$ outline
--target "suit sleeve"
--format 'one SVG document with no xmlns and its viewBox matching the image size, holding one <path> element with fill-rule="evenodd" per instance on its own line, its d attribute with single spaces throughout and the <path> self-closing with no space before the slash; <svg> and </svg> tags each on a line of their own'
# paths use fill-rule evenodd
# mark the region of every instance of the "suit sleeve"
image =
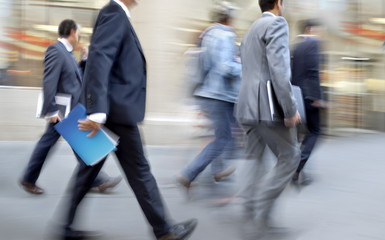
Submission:
<svg viewBox="0 0 385 240">
<path fill-rule="evenodd" d="M 124 31 L 123 27 L 129 28 L 125 22 L 128 21 L 126 15 L 121 13 L 115 8 L 110 8 L 100 13 L 94 29 L 93 35 L 91 41 L 90 49 L 85 72 L 84 80 L 86 85 L 87 109 L 88 114 L 97 113 L 104 113 L 108 114 L 109 111 L 108 106 L 108 94 L 109 76 L 116 57 L 119 53 L 119 50 L 123 41 Z"/>
<path fill-rule="evenodd" d="M 42 115 L 46 115 L 48 113 L 52 113 L 58 111 L 55 100 L 55 97 L 61 74 L 61 70 L 63 65 L 63 60 L 60 56 L 59 50 L 55 46 L 50 46 L 47 50 L 45 56 L 44 64 L 43 85 L 43 93 L 44 99 Z"/>
<path fill-rule="evenodd" d="M 313 100 L 320 100 L 322 99 L 322 95 L 320 86 L 319 69 L 319 46 L 318 41 L 313 40 L 315 41 L 312 41 L 307 52 L 306 65 L 307 63 L 307 73 L 308 77 L 309 78 L 304 81 L 305 88 L 307 89 L 308 97 L 309 97 Z"/>
<path fill-rule="evenodd" d="M 286 21 L 283 17 L 276 17 L 274 22 L 268 27 L 265 37 L 266 45 L 266 54 L 269 67 L 272 84 L 279 103 L 284 113 L 284 117 L 287 118 L 293 117 L 297 110 L 296 101 L 293 95 L 290 81 L 291 79 L 290 56 L 289 44 L 288 25 Z"/>
</svg>

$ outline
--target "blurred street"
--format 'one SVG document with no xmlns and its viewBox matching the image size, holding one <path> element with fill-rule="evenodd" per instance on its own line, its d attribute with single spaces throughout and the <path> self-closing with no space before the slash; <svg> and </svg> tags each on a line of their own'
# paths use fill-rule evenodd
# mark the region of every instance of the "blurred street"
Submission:
<svg viewBox="0 0 385 240">
<path fill-rule="evenodd" d="M 321 137 L 319 144 L 305 169 L 315 180 L 311 185 L 300 188 L 290 185 L 279 200 L 274 216 L 275 225 L 290 228 L 291 234 L 281 239 L 312 240 L 356 240 L 385 239 L 385 210 L 384 206 L 385 192 L 384 188 L 385 176 L 384 145 L 385 133 L 376 134 L 359 134 L 348 137 Z M 0 240 L 34 240 L 51 239 L 49 233 L 60 215 L 59 206 L 76 165 L 76 161 L 68 145 L 62 141 L 58 143 L 55 150 L 50 156 L 37 183 L 47 191 L 44 195 L 36 196 L 24 192 L 18 185 L 18 181 L 36 142 L 12 142 L 2 141 L 0 145 Z M 200 221 L 191 240 L 233 240 L 242 239 L 240 229 L 242 214 L 241 201 L 237 199 L 225 206 L 218 205 L 218 200 L 222 197 L 235 194 L 240 188 L 244 175 L 242 169 L 250 163 L 242 159 L 232 160 L 232 164 L 237 166 L 237 171 L 230 179 L 220 183 L 215 183 L 210 179 L 210 167 L 200 176 L 189 197 L 174 183 L 174 175 L 200 151 L 196 144 L 195 147 L 183 146 L 147 146 L 146 151 L 149 160 L 172 219 L 178 222 L 194 217 Z M 78 224 L 88 230 L 99 230 L 105 232 L 105 240 L 142 240 L 153 239 L 151 233 L 133 194 L 126 182 L 122 182 L 114 189 L 107 193 L 101 194 L 95 191 L 88 194 Z M 111 155 L 104 166 L 104 170 L 112 176 L 120 175 L 120 167 Z"/>
</svg>

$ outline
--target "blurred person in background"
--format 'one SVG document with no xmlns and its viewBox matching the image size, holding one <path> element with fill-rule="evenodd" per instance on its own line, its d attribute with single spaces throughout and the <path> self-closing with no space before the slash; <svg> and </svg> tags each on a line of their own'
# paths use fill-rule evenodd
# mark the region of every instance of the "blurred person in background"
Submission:
<svg viewBox="0 0 385 240">
<path fill-rule="evenodd" d="M 231 129 L 231 124 L 234 120 L 233 113 L 234 104 L 237 100 L 240 81 L 241 65 L 238 55 L 238 49 L 235 43 L 236 36 L 234 30 L 231 25 L 235 8 L 230 2 L 220 2 L 213 11 L 213 16 L 216 22 L 204 31 L 201 36 L 201 46 L 206 49 L 203 58 L 203 64 L 207 74 L 201 86 L 196 89 L 194 93 L 200 105 L 201 111 L 212 121 L 215 134 L 215 139 L 205 147 L 191 163 L 177 175 L 177 180 L 182 186 L 188 190 L 191 184 L 200 173 L 212 162 L 212 173 L 216 182 L 220 181 L 224 178 L 232 174 L 235 170 L 233 166 L 226 167 L 222 160 L 221 156 L 233 141 Z"/>
<path fill-rule="evenodd" d="M 297 36 L 297 42 L 295 45 L 293 53 L 292 80 L 292 84 L 300 87 L 303 95 L 305 107 L 307 133 L 304 138 L 301 145 L 301 159 L 298 167 L 292 179 L 294 183 L 307 185 L 311 183 L 311 178 L 302 171 L 311 154 L 320 133 L 320 108 L 325 106 L 322 96 L 322 92 L 320 84 L 319 66 L 320 54 L 320 41 L 318 38 L 321 28 L 320 22 L 315 19 L 308 19 L 300 22 L 300 31 L 302 34 Z"/>
<path fill-rule="evenodd" d="M 261 18 L 255 21 L 244 37 L 241 44 L 242 78 L 237 106 L 234 114 L 247 133 L 247 158 L 255 162 L 255 171 L 248 176 L 244 176 L 247 181 L 244 195 L 245 199 L 244 209 L 245 213 L 244 235 L 253 239 L 261 239 L 272 231 L 269 220 L 276 200 L 292 177 L 300 159 L 300 151 L 297 139 L 297 132 L 296 125 L 300 123 L 301 119 L 298 112 L 290 81 L 291 77 L 290 64 L 289 35 L 288 24 L 282 16 L 284 8 L 284 0 L 259 0 L 259 4 L 263 13 Z M 271 115 L 267 89 L 268 81 L 271 81 L 277 100 L 277 107 L 281 107 L 283 114 L 282 119 L 273 120 Z M 269 147 L 278 160 L 275 165 L 268 174 L 264 167 L 265 161 L 263 157 L 266 147 Z"/>
<path fill-rule="evenodd" d="M 179 224 L 171 225 L 167 218 L 167 214 L 155 179 L 150 170 L 150 166 L 144 154 L 141 138 L 137 123 L 143 121 L 145 112 L 147 70 L 145 57 L 139 40 L 130 21 L 131 16 L 130 9 L 137 4 L 138 0 L 113 0 L 100 10 L 95 24 L 89 51 L 84 78 L 85 85 L 84 90 L 85 102 L 88 115 L 87 119 L 79 122 L 79 129 L 86 131 L 92 130 L 88 136 L 92 138 L 103 124 L 110 130 L 119 136 L 119 142 L 115 154 L 145 216 L 152 228 L 155 237 L 159 240 L 181 240 L 189 237 L 197 225 L 197 220 L 193 219 Z M 85 165 L 81 160 L 74 180 L 68 208 L 67 207 L 61 236 L 65 239 L 82 239 L 101 235 L 97 232 L 76 230 L 73 225 L 79 205 L 91 187 L 94 180 L 105 162 L 105 158 L 93 167 Z"/>
<path fill-rule="evenodd" d="M 54 125 L 62 120 L 63 116 L 60 114 L 55 101 L 55 97 L 58 93 L 71 95 L 71 108 L 76 106 L 80 98 L 82 87 L 82 77 L 75 59 L 72 54 L 73 50 L 79 42 L 80 27 L 74 20 L 66 19 L 60 23 L 58 30 L 59 38 L 57 43 L 49 46 L 45 54 L 43 82 L 43 96 L 44 100 L 41 114 L 48 122 L 47 129 L 35 147 L 20 183 L 24 190 L 32 194 L 43 194 L 44 190 L 35 184 L 39 176 L 48 154 L 60 137 L 60 134 L 54 129 Z M 121 177 L 112 178 L 103 172 L 93 181 L 93 187 L 97 187 L 102 192 L 117 185 L 121 181 Z"/>
</svg>

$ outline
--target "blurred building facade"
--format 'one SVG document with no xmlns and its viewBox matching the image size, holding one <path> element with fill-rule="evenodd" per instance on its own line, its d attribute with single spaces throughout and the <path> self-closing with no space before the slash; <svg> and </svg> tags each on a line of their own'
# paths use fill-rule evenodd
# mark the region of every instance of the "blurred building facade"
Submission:
<svg viewBox="0 0 385 240">
<path fill-rule="evenodd" d="M 385 38 L 385 0 L 291 0 L 285 1 L 286 9 L 285 15 L 290 27 L 290 38 L 293 42 L 297 32 L 297 23 L 300 19 L 319 17 L 325 25 L 324 45 L 321 77 L 325 95 L 331 107 L 323 112 L 323 126 L 326 133 L 336 134 L 340 131 L 357 131 L 366 130 L 385 131 L 385 54 L 383 45 Z M 57 40 L 57 26 L 63 19 L 72 18 L 82 25 L 82 34 L 80 44 L 74 52 L 75 57 L 79 59 L 80 47 L 88 44 L 99 9 L 110 0 L 0 0 L 0 109 L 2 116 L 0 122 L 1 140 L 35 140 L 40 133 L 45 121 L 34 118 L 38 93 L 40 92 L 44 53 L 47 47 Z M 144 127 L 149 136 L 146 140 L 151 144 L 153 139 L 165 142 L 179 141 L 189 136 L 191 131 L 185 129 L 194 124 L 195 118 L 194 112 L 188 104 L 183 77 L 184 66 L 183 53 L 194 44 L 201 31 L 210 24 L 209 12 L 214 0 L 142 0 L 132 13 L 132 22 L 142 43 L 148 64 L 147 111 Z M 261 15 L 257 0 L 232 0 L 241 8 L 236 14 L 235 28 L 240 41 L 252 22 Z M 179 136 L 172 136 L 172 130 L 180 126 Z"/>
</svg>

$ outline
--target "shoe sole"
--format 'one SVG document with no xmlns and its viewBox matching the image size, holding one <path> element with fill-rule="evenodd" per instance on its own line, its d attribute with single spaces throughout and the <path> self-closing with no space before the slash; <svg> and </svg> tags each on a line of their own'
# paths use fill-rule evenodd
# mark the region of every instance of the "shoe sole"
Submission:
<svg viewBox="0 0 385 240">
<path fill-rule="evenodd" d="M 179 239 L 182 240 L 187 240 L 191 235 L 193 233 L 197 226 L 197 222 L 195 222 L 191 229 L 184 235 Z"/>
</svg>

